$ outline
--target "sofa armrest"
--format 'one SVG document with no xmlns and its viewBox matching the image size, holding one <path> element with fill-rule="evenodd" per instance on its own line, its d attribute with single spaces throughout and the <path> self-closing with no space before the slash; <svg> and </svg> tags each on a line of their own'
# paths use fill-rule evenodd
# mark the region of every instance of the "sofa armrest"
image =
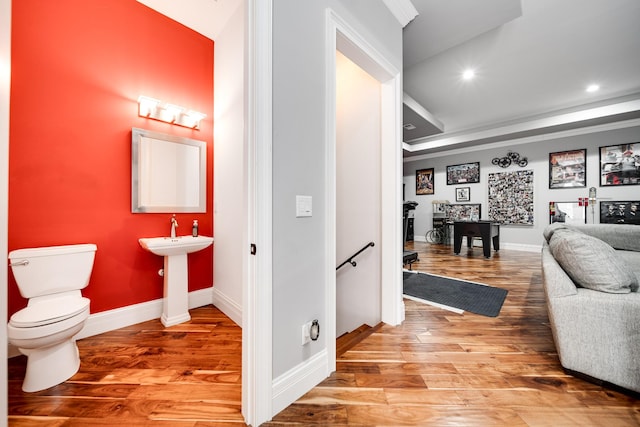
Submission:
<svg viewBox="0 0 640 427">
<path fill-rule="evenodd" d="M 547 303 L 554 338 L 561 362 L 563 367 L 592 376 L 635 391 L 640 391 L 640 293 L 634 292 L 627 294 L 610 294 L 582 288 L 573 296 L 547 298 Z"/>
</svg>

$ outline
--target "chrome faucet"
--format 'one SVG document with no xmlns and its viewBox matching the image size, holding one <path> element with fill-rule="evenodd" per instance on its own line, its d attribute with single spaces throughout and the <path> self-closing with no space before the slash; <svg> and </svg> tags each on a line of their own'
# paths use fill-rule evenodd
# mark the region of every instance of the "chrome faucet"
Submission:
<svg viewBox="0 0 640 427">
<path fill-rule="evenodd" d="M 176 236 L 176 228 L 178 227 L 178 223 L 174 213 L 171 219 L 171 231 L 170 236 L 171 238 L 175 238 Z"/>
</svg>

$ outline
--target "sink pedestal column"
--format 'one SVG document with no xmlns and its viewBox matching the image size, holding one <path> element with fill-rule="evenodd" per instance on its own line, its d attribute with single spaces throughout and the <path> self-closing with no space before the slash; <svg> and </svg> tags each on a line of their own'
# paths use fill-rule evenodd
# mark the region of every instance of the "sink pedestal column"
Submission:
<svg viewBox="0 0 640 427">
<path fill-rule="evenodd" d="M 163 310 L 161 321 L 164 326 L 168 327 L 191 320 L 188 308 L 188 281 L 187 254 L 178 254 L 180 255 L 164 256 L 164 287 Z"/>
</svg>

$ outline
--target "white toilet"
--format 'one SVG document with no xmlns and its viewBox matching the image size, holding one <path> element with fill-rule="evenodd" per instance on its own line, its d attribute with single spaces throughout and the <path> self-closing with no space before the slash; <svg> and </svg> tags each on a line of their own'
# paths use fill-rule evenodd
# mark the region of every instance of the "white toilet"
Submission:
<svg viewBox="0 0 640 427">
<path fill-rule="evenodd" d="M 96 248 L 95 244 L 79 244 L 75 245 L 19 249 L 9 253 L 10 266 L 22 296 L 28 299 L 28 306 L 12 315 L 8 325 L 8 340 L 27 356 L 27 367 L 22 389 L 26 392 L 40 391 L 64 382 L 78 371 L 80 364 L 79 353 L 74 337 L 82 329 L 89 314 L 90 300 L 82 296 L 81 290 L 87 286 L 92 271 Z"/>
</svg>

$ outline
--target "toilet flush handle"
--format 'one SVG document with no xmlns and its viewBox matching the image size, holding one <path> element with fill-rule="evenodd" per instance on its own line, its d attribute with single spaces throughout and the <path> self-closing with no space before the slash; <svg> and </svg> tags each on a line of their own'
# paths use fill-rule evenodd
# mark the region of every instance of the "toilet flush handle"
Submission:
<svg viewBox="0 0 640 427">
<path fill-rule="evenodd" d="M 10 263 L 9 266 L 12 267 L 21 266 L 25 266 L 29 264 L 29 261 L 27 260 L 22 260 L 14 263 Z"/>
</svg>

